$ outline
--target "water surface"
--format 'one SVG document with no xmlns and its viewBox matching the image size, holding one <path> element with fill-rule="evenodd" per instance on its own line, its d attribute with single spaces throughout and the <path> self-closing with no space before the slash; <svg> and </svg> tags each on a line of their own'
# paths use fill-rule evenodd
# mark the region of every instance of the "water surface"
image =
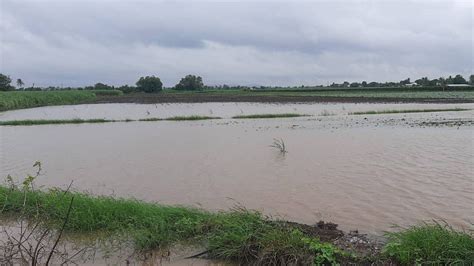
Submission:
<svg viewBox="0 0 474 266">
<path fill-rule="evenodd" d="M 40 185 L 65 187 L 73 180 L 73 188 L 99 194 L 130 197 L 167 204 L 179 204 L 197 206 L 213 210 L 230 208 L 238 204 L 282 218 L 311 224 L 321 219 L 338 223 L 346 230 L 355 229 L 370 233 L 381 233 L 393 224 L 408 225 L 427 219 L 443 219 L 459 227 L 465 227 L 474 222 L 473 127 L 420 127 L 415 124 L 420 121 L 473 118 L 473 112 L 422 113 L 363 116 L 348 116 L 348 112 L 364 110 L 413 109 L 414 105 L 344 104 L 261 105 L 257 104 L 212 103 L 208 104 L 166 104 L 155 107 L 161 112 L 150 115 L 164 117 L 178 115 L 201 114 L 211 109 L 215 116 L 229 117 L 236 114 L 288 112 L 296 108 L 294 112 L 314 114 L 316 116 L 286 119 L 189 121 L 133 122 L 128 123 L 0 127 L 0 176 L 11 174 L 19 176 L 34 172 L 31 166 L 37 159 L 43 163 L 43 174 L 38 180 Z M 36 118 L 68 118 L 75 114 L 81 118 L 96 118 L 97 110 L 103 109 L 102 117 L 118 119 L 144 117 L 142 111 L 149 109 L 150 105 L 112 104 L 37 108 L 3 113 L 0 120 Z M 283 139 L 289 151 L 284 155 L 270 147 L 275 137 Z M 443 108 L 447 105 L 421 105 L 422 109 Z M 331 116 L 318 116 L 324 109 L 335 114 Z M 472 106 L 459 104 L 454 107 Z"/>
</svg>

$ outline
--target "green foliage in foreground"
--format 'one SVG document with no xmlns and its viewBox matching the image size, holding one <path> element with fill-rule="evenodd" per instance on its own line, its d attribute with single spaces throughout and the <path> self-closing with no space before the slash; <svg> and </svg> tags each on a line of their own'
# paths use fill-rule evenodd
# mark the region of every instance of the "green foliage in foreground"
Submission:
<svg viewBox="0 0 474 266">
<path fill-rule="evenodd" d="M 441 112 L 462 111 L 468 111 L 473 109 L 459 108 L 452 108 L 450 109 L 419 109 L 399 110 L 387 110 L 377 111 L 373 111 L 353 112 L 348 114 L 352 115 L 356 115 L 373 114 L 384 114 L 405 113 L 413 113 L 434 112 Z"/>
<path fill-rule="evenodd" d="M 96 97 L 96 93 L 89 91 L 72 91 L 32 91 L 0 92 L 0 111 L 35 107 L 53 105 L 63 105 L 78 104 L 95 101 Z"/>
<path fill-rule="evenodd" d="M 289 113 L 282 113 L 280 114 L 261 114 L 243 115 L 234 116 L 231 118 L 238 119 L 249 119 L 268 118 L 288 118 L 295 117 L 308 116 L 303 114 Z"/>
<path fill-rule="evenodd" d="M 404 265 L 426 264 L 435 265 L 470 265 L 474 264 L 474 237 L 471 233 L 459 232 L 446 225 L 442 225 L 438 223 L 424 224 L 416 226 L 397 232 L 387 234 L 389 240 L 384 249 L 384 253 L 389 256 L 395 258 Z"/>
<path fill-rule="evenodd" d="M 185 207 L 167 206 L 130 199 L 122 199 L 100 196 L 93 196 L 81 193 L 73 192 L 66 193 L 56 189 L 45 191 L 35 191 L 14 186 L 6 187 L 0 186 L 0 209 L 2 215 L 15 215 L 30 219 L 40 219 L 48 227 L 57 228 L 61 226 L 68 211 L 71 198 L 75 197 L 66 227 L 67 232 L 80 233 L 113 233 L 132 238 L 138 251 L 164 247 L 179 241 L 192 241 L 202 244 L 207 247 L 210 257 L 245 262 L 256 262 L 260 264 L 289 264 L 296 261 L 309 263 L 331 263 L 336 261 L 337 257 L 344 255 L 331 244 L 323 244 L 318 239 L 305 236 L 302 232 L 283 223 L 270 221 L 259 213 L 242 209 L 237 209 L 226 212 L 212 213 L 203 210 Z"/>
</svg>

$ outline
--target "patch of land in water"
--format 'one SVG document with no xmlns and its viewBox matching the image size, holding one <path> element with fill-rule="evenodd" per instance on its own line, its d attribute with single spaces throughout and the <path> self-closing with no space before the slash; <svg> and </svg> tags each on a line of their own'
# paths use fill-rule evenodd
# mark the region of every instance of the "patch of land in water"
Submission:
<svg viewBox="0 0 474 266">
<path fill-rule="evenodd" d="M 144 104 L 165 103 L 191 103 L 214 102 L 251 102 L 274 103 L 290 103 L 307 102 L 324 103 L 328 102 L 349 103 L 474 103 L 474 91 L 427 92 L 384 92 L 374 93 L 361 91 L 355 92 L 336 91 L 324 91 L 320 92 L 316 91 L 303 92 L 299 91 L 292 92 L 288 91 L 269 91 L 257 92 L 253 91 L 247 92 L 243 91 L 233 92 L 191 92 L 150 94 L 140 93 L 126 94 L 119 96 L 97 96 L 95 103 L 140 103 Z"/>
<path fill-rule="evenodd" d="M 465 111 L 469 111 L 473 109 L 459 108 L 452 108 L 450 109 L 419 109 L 399 110 L 387 110 L 373 111 L 353 112 L 349 113 L 349 115 L 361 115 L 370 114 L 368 115 L 375 114 L 389 114 L 410 113 L 416 113 L 437 112 L 444 112 Z"/>
<path fill-rule="evenodd" d="M 143 122 L 166 121 L 193 121 L 200 120 L 221 119 L 220 117 L 198 116 L 173 116 L 175 117 L 163 118 L 148 118 L 135 120 L 131 119 L 116 120 L 104 119 L 86 119 L 52 120 L 45 120 L 41 119 L 37 120 L 18 120 L 4 121 L 0 121 L 0 126 L 19 126 L 42 125 L 49 125 L 72 124 L 99 123 L 127 122 Z"/>
</svg>

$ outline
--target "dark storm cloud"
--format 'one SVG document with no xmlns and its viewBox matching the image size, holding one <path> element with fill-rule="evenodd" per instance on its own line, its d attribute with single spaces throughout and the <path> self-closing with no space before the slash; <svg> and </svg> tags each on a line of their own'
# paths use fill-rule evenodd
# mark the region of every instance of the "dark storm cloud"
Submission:
<svg viewBox="0 0 474 266">
<path fill-rule="evenodd" d="M 435 77 L 457 73 L 467 74 L 472 72 L 472 4 L 468 1 L 319 1 L 312 2 L 290 1 L 203 2 L 199 1 L 39 1 L 3 0 L 1 8 L 1 72 L 43 85 L 83 85 L 101 81 L 113 84 L 132 83 L 141 75 L 158 74 L 167 85 L 173 85 L 183 74 L 194 73 L 202 75 L 208 83 L 291 85 L 325 83 L 331 81 L 354 80 L 397 80 L 407 77 L 429 76 Z"/>
</svg>

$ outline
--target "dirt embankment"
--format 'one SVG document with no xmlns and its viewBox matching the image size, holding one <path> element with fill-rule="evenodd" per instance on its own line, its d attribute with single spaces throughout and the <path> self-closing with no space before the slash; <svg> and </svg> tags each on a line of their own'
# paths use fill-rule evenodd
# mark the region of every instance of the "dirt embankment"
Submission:
<svg viewBox="0 0 474 266">
<path fill-rule="evenodd" d="M 151 94 L 137 93 L 135 94 L 128 94 L 120 96 L 98 96 L 95 103 L 138 103 L 143 104 L 166 103 L 192 103 L 215 102 L 250 102 L 273 103 L 285 103 L 308 102 L 329 102 L 352 103 L 474 103 L 474 99 L 450 98 L 403 98 L 381 97 L 348 97 L 318 96 L 298 96 L 276 95 L 228 95 L 204 93 L 202 94 L 197 93 L 193 94 Z"/>
</svg>

